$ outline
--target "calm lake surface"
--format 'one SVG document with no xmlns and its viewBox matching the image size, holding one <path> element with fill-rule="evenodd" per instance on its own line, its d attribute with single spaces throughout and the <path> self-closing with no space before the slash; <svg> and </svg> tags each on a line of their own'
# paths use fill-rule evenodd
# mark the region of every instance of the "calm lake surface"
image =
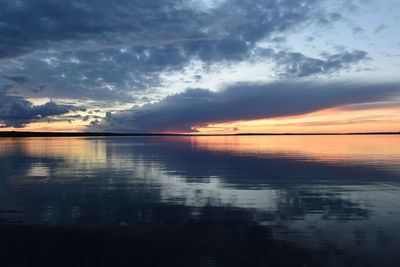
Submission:
<svg viewBox="0 0 400 267">
<path fill-rule="evenodd" d="M 0 138 L 0 265 L 7 266 L 400 266 L 400 135 L 368 136 L 248 136 L 204 137 L 102 137 Z"/>
</svg>

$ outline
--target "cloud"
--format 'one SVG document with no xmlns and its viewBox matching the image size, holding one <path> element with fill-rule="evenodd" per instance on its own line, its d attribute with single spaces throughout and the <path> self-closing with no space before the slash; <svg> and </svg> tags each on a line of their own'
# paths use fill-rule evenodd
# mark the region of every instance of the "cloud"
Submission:
<svg viewBox="0 0 400 267">
<path fill-rule="evenodd" d="M 248 42 L 254 42 L 275 31 L 282 32 L 309 18 L 310 12 L 314 11 L 319 0 L 298 1 L 292 0 L 271 0 L 267 1 L 256 0 L 242 1 L 238 0 L 224 1 L 212 8 L 205 8 L 193 1 L 177 0 L 136 0 L 132 1 L 124 0 L 89 0 L 83 1 L 77 0 L 63 1 L 43 0 L 39 1 L 23 0 L 5 0 L 0 2 L 0 58 L 7 58 L 19 56 L 37 51 L 54 50 L 75 50 L 77 45 L 80 50 L 84 49 L 91 50 L 112 46 L 129 45 L 152 45 L 186 40 L 207 39 L 214 38 L 219 39 L 229 36 L 237 36 L 237 40 L 242 39 Z M 335 17 L 331 15 L 322 17 Z"/>
<path fill-rule="evenodd" d="M 69 52 L 49 54 L 26 58 L 14 67 L 20 69 L 22 65 L 24 77 L 14 69 L 12 65 L 3 66 L 3 72 L 9 75 L 2 75 L 3 81 L 14 83 L 14 92 L 27 97 L 36 98 L 46 97 L 90 100 L 132 102 L 140 101 L 143 97 L 148 97 L 148 92 L 163 85 L 161 74 L 183 70 L 191 60 L 202 56 L 204 60 L 228 62 L 234 62 L 249 59 L 244 56 L 246 53 L 240 50 L 244 47 L 240 42 L 237 47 L 228 40 L 220 41 L 221 47 L 201 56 L 187 52 L 188 47 L 172 44 L 148 48 L 143 46 L 92 52 Z M 258 60 L 270 60 L 275 63 L 276 77 L 281 79 L 292 78 L 301 78 L 318 75 L 327 75 L 332 73 L 351 69 L 352 66 L 369 58 L 367 52 L 359 50 L 349 51 L 343 51 L 333 54 L 326 53 L 320 58 L 309 57 L 301 53 L 281 50 L 255 48 L 252 52 L 252 56 Z"/>
<path fill-rule="evenodd" d="M 202 17 L 200 12 L 196 12 L 185 5 L 185 1 L 179 0 L 154 0 L 150 1 L 144 0 L 128 1 L 92 0 L 80 1 L 76 0 L 64 1 L 43 0 L 39 1 L 23 0 L 16 1 L 12 0 L 5 0 L 0 2 L 0 58 L 7 58 L 19 56 L 37 51 L 44 51 L 50 49 L 75 50 L 77 44 L 80 49 L 98 49 L 102 47 L 119 45 L 128 43 L 135 44 L 146 44 L 158 42 L 168 42 L 184 38 L 201 38 L 204 34 L 200 31 L 205 23 L 206 16 Z"/>
<path fill-rule="evenodd" d="M 8 79 L 6 80 L 12 81 L 16 83 L 21 84 L 28 83 L 29 81 L 30 80 L 26 77 L 22 76 L 3 76 L 3 78 Z"/>
<path fill-rule="evenodd" d="M 353 34 L 357 34 L 365 32 L 364 31 L 364 29 L 360 27 L 356 26 L 358 27 L 353 27 L 352 30 Z"/>
<path fill-rule="evenodd" d="M 400 93 L 400 85 L 387 83 L 375 84 L 333 83 L 291 82 L 275 82 L 277 83 L 261 84 L 241 83 L 230 86 L 216 93 L 206 89 L 188 89 L 182 93 L 166 97 L 162 101 L 123 112 L 110 115 L 92 130 L 139 132 L 192 132 L 195 126 L 205 126 L 212 123 L 217 123 L 244 120 L 251 120 L 304 114 L 323 109 L 352 104 L 367 103 L 383 100 Z"/>
<path fill-rule="evenodd" d="M 15 93 L 33 98 L 50 97 L 56 98 L 89 99 L 104 101 L 114 101 L 135 102 L 152 90 L 163 85 L 162 75 L 181 70 L 194 60 L 200 61 L 206 69 L 209 64 L 218 64 L 225 67 L 238 62 L 249 60 L 254 54 L 254 50 L 263 39 L 273 43 L 284 40 L 287 34 L 306 24 L 319 23 L 321 17 L 330 22 L 338 20 L 337 16 L 321 8 L 321 0 L 250 0 L 246 1 L 238 0 L 221 1 L 212 6 L 198 1 L 170 0 L 151 0 L 118 1 L 94 0 L 80 1 L 76 0 L 64 1 L 43 0 L 39 1 L 22 0 L 16 1 L 7 0 L 0 2 L 0 67 L 3 75 L 2 79 L 13 82 Z"/>
<path fill-rule="evenodd" d="M 281 51 L 272 55 L 276 62 L 277 66 L 278 76 L 282 78 L 298 78 L 316 75 L 324 75 L 343 70 L 348 69 L 354 64 L 359 63 L 368 59 L 368 53 L 360 50 L 356 50 L 352 51 L 344 51 L 334 54 L 325 54 L 322 59 L 308 57 L 302 54 L 303 53 Z"/>
<path fill-rule="evenodd" d="M 76 110 L 77 108 L 70 106 L 63 105 L 59 105 L 54 102 L 48 102 L 42 105 L 35 106 L 30 102 L 21 97 L 17 96 L 10 96 L 6 95 L 5 90 L 0 90 L 0 124 L 4 125 L 0 127 L 14 127 L 18 128 L 23 127 L 27 124 L 40 119 L 52 116 L 60 115 L 68 113 L 73 110 Z"/>
<path fill-rule="evenodd" d="M 379 34 L 380 33 L 388 28 L 388 26 L 384 24 L 379 24 L 374 30 L 374 32 L 375 34 Z"/>
<path fill-rule="evenodd" d="M 290 34 L 310 26 L 322 28 L 344 18 L 337 13 L 328 11 L 329 7 L 324 0 L 237 0 L 215 1 L 175 0 L 73 0 L 65 1 L 43 0 L 5 0 L 0 2 L 0 84 L 7 84 L 12 93 L 23 97 L 0 95 L 3 112 L 0 119 L 8 125 L 20 127 L 37 119 L 67 113 L 71 106 L 52 103 L 34 107 L 26 98 L 49 98 L 87 105 L 91 108 L 114 108 L 118 104 L 152 102 L 164 96 L 166 89 L 171 88 L 170 80 L 164 78 L 196 65 L 196 72 L 192 75 L 194 82 L 206 79 L 208 70 L 226 70 L 237 63 L 261 61 L 275 64 L 275 69 L 268 70 L 271 77 L 282 80 L 326 75 L 351 69 L 353 65 L 369 59 L 367 52 L 359 50 L 346 51 L 330 54 L 326 53 L 317 58 L 308 56 L 289 47 L 292 41 Z M 229 100 L 241 104 L 240 99 L 248 99 L 252 93 L 256 103 L 258 97 L 265 99 L 260 88 L 275 94 L 271 86 L 279 87 L 282 92 L 294 85 L 288 82 L 267 85 L 247 84 L 232 86 L 217 94 L 205 89 L 189 89 L 181 94 L 170 96 L 157 103 L 146 105 L 136 110 L 109 116 L 101 123 L 97 117 L 82 116 L 83 120 L 99 126 L 117 130 L 158 131 L 170 130 L 189 131 L 191 126 L 235 119 L 222 111 L 227 109 L 236 114 Z M 217 111 L 214 115 L 200 115 L 193 111 L 203 109 L 208 105 Z M 257 118 L 258 114 L 249 115 L 239 114 L 237 119 Z M 239 97 L 241 87 L 247 87 L 249 92 Z M 185 111 L 194 112 L 193 121 L 187 118 Z M 165 116 L 166 120 L 157 123 L 157 118 Z M 176 126 L 169 123 L 176 117 Z M 215 115 L 218 111 L 222 113 L 221 118 Z M 317 87 L 310 83 L 302 86 Z M 115 123 L 121 119 L 121 127 Z M 290 93 L 284 99 L 290 99 Z M 156 112 L 165 112 L 159 116 Z M 163 95 L 159 95 L 162 87 Z"/>
</svg>

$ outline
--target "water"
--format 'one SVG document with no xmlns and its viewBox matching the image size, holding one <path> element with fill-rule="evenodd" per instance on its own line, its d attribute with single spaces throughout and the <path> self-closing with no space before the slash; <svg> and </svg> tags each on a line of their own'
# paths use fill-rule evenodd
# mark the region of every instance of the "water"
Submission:
<svg viewBox="0 0 400 267">
<path fill-rule="evenodd" d="M 238 136 L 216 137 L 147 137 L 5 138 L 0 140 L 0 263 L 5 266 L 378 266 L 400 266 L 400 135 L 382 136 Z"/>
</svg>

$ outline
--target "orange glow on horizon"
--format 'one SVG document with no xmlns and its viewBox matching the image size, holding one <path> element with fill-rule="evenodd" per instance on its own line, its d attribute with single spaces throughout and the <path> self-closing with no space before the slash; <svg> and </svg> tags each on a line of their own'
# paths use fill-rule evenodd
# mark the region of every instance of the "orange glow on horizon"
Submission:
<svg viewBox="0 0 400 267">
<path fill-rule="evenodd" d="M 386 108 L 362 110 L 347 110 L 339 108 L 328 109 L 301 115 L 289 116 L 266 119 L 211 124 L 206 127 L 193 127 L 198 133 L 205 134 L 238 133 L 336 133 L 359 132 L 396 132 L 400 131 L 400 107 L 392 108 Z"/>
<path fill-rule="evenodd" d="M 23 128 L 19 128 L 7 127 L 1 128 L 1 131 L 19 131 L 23 132 L 27 131 L 32 132 L 84 132 L 86 128 L 86 126 L 72 122 L 73 123 L 57 122 L 50 122 L 52 123 L 44 122 L 40 122 L 36 123 L 32 123 Z"/>
<path fill-rule="evenodd" d="M 278 117 L 265 119 L 242 121 L 237 121 L 222 123 L 216 123 L 210 124 L 204 127 L 192 127 L 197 132 L 174 132 L 166 131 L 161 133 L 178 134 L 224 134 L 247 133 L 337 133 L 360 132 L 400 132 L 400 107 L 393 107 L 358 110 L 345 109 L 345 107 L 337 107 L 300 115 Z M 23 128 L 15 128 L 9 127 L 5 128 L 1 128 L 1 131 L 21 131 L 44 132 L 85 132 L 88 126 L 78 121 L 72 121 L 71 123 L 61 122 L 40 122 L 32 123 Z"/>
</svg>

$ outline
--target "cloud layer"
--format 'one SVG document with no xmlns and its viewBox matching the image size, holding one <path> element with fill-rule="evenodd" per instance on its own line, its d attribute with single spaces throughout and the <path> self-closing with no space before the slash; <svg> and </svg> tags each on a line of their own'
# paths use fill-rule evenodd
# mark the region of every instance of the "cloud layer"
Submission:
<svg viewBox="0 0 400 267">
<path fill-rule="evenodd" d="M 43 0 L 37 1 L 33 0 L 3 0 L 0 5 L 0 58 L 16 57 L 28 53 L 50 49 L 54 50 L 99 49 L 109 46 L 127 45 L 157 45 L 185 40 L 200 40 L 187 46 L 188 50 L 196 51 L 200 57 L 206 60 L 215 60 L 214 56 L 233 57 L 237 54 L 243 52 L 257 41 L 275 32 L 280 33 L 292 28 L 316 15 L 319 21 L 328 21 L 338 16 L 337 14 L 320 14 L 316 9 L 320 0 L 307 0 L 303 1 L 289 0 L 254 0 L 242 1 L 238 0 L 220 1 L 213 6 L 207 5 L 210 1 L 162 0 L 88 0 L 84 1 L 76 0 L 65 1 Z M 213 57 L 209 55 L 216 51 Z M 209 43 L 210 38 L 215 41 Z"/>
<path fill-rule="evenodd" d="M 325 54 L 322 59 L 309 57 L 297 52 L 291 52 L 281 51 L 272 55 L 277 64 L 278 76 L 282 78 L 300 78 L 315 75 L 324 75 L 343 70 L 348 68 L 355 64 L 365 60 L 368 58 L 368 53 L 360 50 L 356 50 L 354 51 L 344 51 L 334 54 Z"/>
<path fill-rule="evenodd" d="M 278 72 L 292 71 L 293 65 L 287 55 L 276 57 L 261 53 L 256 48 L 260 42 L 279 39 L 278 35 L 291 32 L 305 24 L 336 21 L 341 16 L 320 8 L 321 0 L 308 0 L 304 1 L 290 0 L 243 0 L 215 1 L 212 6 L 209 1 L 157 0 L 113 1 L 98 0 L 80 1 L 54 1 L 50 0 L 34 1 L 26 0 L 0 2 L 0 57 L 1 81 L 14 84 L 14 93 L 34 98 L 44 97 L 77 99 L 108 100 L 134 102 L 149 91 L 164 85 L 161 77 L 169 72 L 182 70 L 192 62 L 197 61 L 203 64 L 203 71 L 207 71 L 208 65 L 217 64 L 222 67 L 226 67 L 230 64 L 264 58 L 277 61 L 279 65 L 292 64 Z M 304 71 L 298 75 L 307 76 Z"/>
<path fill-rule="evenodd" d="M 237 84 L 226 88 L 222 91 L 216 93 L 206 89 L 189 89 L 182 93 L 170 96 L 157 103 L 144 105 L 143 107 L 108 116 L 96 129 L 137 132 L 192 132 L 194 126 L 205 126 L 212 123 L 216 123 L 245 120 L 251 120 L 304 114 L 318 110 L 351 104 L 375 102 L 387 99 L 400 93 L 400 85 L 387 83 L 377 84 L 329 83 L 294 82 L 280 82 L 267 84 Z"/>
<path fill-rule="evenodd" d="M 185 6 L 185 1 L 177 0 L 157 0 L 147 1 L 143 0 L 129 1 L 90 0 L 82 1 L 75 0 L 67 1 L 42 0 L 38 1 L 33 0 L 3 0 L 0 5 L 0 34 L 1 38 L 0 47 L 0 58 L 7 58 L 20 56 L 29 53 L 51 49 L 75 50 L 77 45 L 81 48 L 90 50 L 105 46 L 120 45 L 128 42 L 134 44 L 146 44 L 158 42 L 166 42 L 184 38 L 194 37 L 198 38 L 203 35 L 199 30 L 205 22 L 192 10 Z M 199 19 L 192 20 L 193 16 Z"/>
<path fill-rule="evenodd" d="M 70 106 L 62 105 L 58 105 L 53 102 L 48 102 L 42 105 L 35 106 L 30 102 L 21 97 L 15 96 L 9 96 L 5 94 L 5 88 L 0 90 L 0 124 L 4 124 L 0 127 L 13 127 L 18 128 L 23 127 L 27 124 L 43 118 L 69 113 L 71 110 L 75 110 L 76 108 Z"/>
</svg>

